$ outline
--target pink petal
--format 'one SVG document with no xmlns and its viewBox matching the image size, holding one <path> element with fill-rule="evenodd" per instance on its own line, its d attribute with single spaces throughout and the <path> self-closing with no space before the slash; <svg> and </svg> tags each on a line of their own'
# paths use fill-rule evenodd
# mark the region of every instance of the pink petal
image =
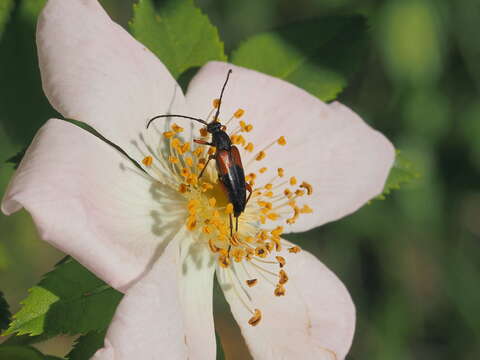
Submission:
<svg viewBox="0 0 480 360">
<path fill-rule="evenodd" d="M 175 192 L 159 184 L 137 168 L 117 151 L 94 136 L 65 121 L 54 119 L 47 122 L 38 132 L 8 187 L 2 203 L 2 211 L 8 215 L 24 207 L 32 216 L 42 239 L 74 257 L 101 278 L 118 289 L 126 286 L 147 271 L 182 224 L 178 224 L 178 213 L 171 211 L 177 207 L 181 209 Z"/>
<path fill-rule="evenodd" d="M 303 199 L 315 212 L 301 217 L 292 227 L 287 227 L 286 231 L 304 231 L 352 213 L 372 198 L 381 193 L 387 176 L 394 159 L 394 148 L 384 136 L 367 125 L 359 116 L 343 105 L 337 102 L 328 105 L 293 85 L 279 79 L 226 63 L 212 62 L 204 66 L 192 81 L 187 91 L 187 101 L 192 111 L 191 116 L 202 116 L 210 109 L 212 99 L 217 97 L 229 69 L 233 69 L 222 103 L 221 118 L 227 121 L 238 108 L 245 109 L 245 114 L 242 119 L 253 125 L 253 131 L 243 134 L 246 139 L 254 143 L 255 149 L 254 154 L 243 152 L 242 159 L 246 172 L 255 172 L 261 167 L 265 166 L 270 170 L 256 179 L 259 186 L 267 183 L 280 167 L 285 169 L 286 177 L 294 176 L 301 182 L 306 181 L 313 185 L 314 195 Z M 275 145 L 266 151 L 266 158 L 261 161 L 251 160 L 257 152 L 281 136 L 286 136 L 287 146 Z M 229 125 L 230 130 L 238 126 Z"/>
<path fill-rule="evenodd" d="M 199 248 L 184 229 L 167 247 L 165 252 L 149 273 L 129 289 L 118 307 L 105 339 L 105 347 L 97 352 L 94 360 L 169 359 L 215 359 L 216 346 L 213 325 L 212 305 L 213 265 L 210 261 L 211 256 L 201 243 Z"/>
<path fill-rule="evenodd" d="M 137 147 L 143 147 L 141 136 L 146 133 L 145 128 L 147 121 L 155 115 L 164 114 L 170 111 L 184 113 L 184 98 L 180 88 L 162 63 L 146 48 L 132 37 L 122 28 L 111 20 L 96 0 L 49 0 L 40 17 L 37 30 L 37 44 L 44 91 L 51 103 L 64 117 L 81 121 L 90 125 L 104 136 L 118 145 L 137 161 L 144 157 Z"/>
<path fill-rule="evenodd" d="M 284 250 L 281 254 L 286 260 L 285 270 L 289 278 L 285 286 L 286 294 L 280 297 L 274 296 L 274 286 L 262 277 L 266 275 L 275 283 L 279 280 L 270 275 L 261 274 L 248 264 L 247 270 L 250 276 L 258 279 L 258 284 L 250 288 L 244 284 L 249 277 L 237 263 L 235 269 L 245 291 L 251 298 L 250 307 L 261 309 L 262 319 L 258 325 L 252 326 L 247 323 L 252 315 L 240 301 L 224 270 L 218 269 L 217 274 L 232 312 L 240 327 L 243 335 L 254 359 L 317 359 L 341 360 L 346 356 L 351 345 L 355 327 L 355 308 L 350 296 L 344 285 L 330 270 L 311 254 L 305 251 L 293 255 Z M 262 267 L 275 273 L 279 271 L 279 266 L 256 262 Z M 272 257 L 264 260 L 276 260 Z"/>
</svg>

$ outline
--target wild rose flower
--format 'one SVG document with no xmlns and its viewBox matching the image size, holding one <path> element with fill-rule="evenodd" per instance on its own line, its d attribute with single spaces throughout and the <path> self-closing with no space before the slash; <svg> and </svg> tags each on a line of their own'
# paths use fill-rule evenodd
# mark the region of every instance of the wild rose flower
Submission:
<svg viewBox="0 0 480 360">
<path fill-rule="evenodd" d="M 89 133 L 65 121 L 52 118 L 41 128 L 30 146 L 3 199 L 2 210 L 8 215 L 24 207 L 32 216 L 42 239 L 72 256 L 113 287 L 125 293 L 106 336 L 105 347 L 97 352 L 94 359 L 214 359 L 216 350 L 212 309 L 213 278 L 215 272 L 254 359 L 343 359 L 350 347 L 354 331 L 355 311 L 351 298 L 342 283 L 316 257 L 281 238 L 282 233 L 305 231 L 352 213 L 381 191 L 394 157 L 393 147 L 382 135 L 368 126 L 352 111 L 340 103 L 325 104 L 297 87 L 278 79 L 226 63 L 212 62 L 204 66 L 193 79 L 185 95 L 162 63 L 147 49 L 111 20 L 95 0 L 49 0 L 38 23 L 37 42 L 44 90 L 52 105 L 65 117 L 86 123 L 124 150 L 131 159 Z M 233 70 L 221 106 L 220 118 L 240 152 L 248 181 L 255 191 L 239 219 L 238 231 L 230 237 L 229 219 L 232 209 L 218 182 L 215 167 L 209 164 L 202 178 L 197 178 L 211 150 L 191 140 L 206 135 L 197 123 L 175 118 L 175 122 L 159 120 L 146 129 L 147 120 L 159 114 L 181 114 L 211 120 L 218 103 L 219 90 L 229 69 Z"/>
</svg>

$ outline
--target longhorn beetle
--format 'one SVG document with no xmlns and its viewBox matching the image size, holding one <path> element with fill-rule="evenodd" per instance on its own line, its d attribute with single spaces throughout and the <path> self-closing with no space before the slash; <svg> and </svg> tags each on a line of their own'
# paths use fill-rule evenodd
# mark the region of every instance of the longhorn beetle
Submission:
<svg viewBox="0 0 480 360">
<path fill-rule="evenodd" d="M 204 145 L 213 146 L 216 148 L 215 154 L 209 156 L 208 160 L 201 172 L 198 178 L 200 179 L 204 172 L 210 160 L 215 160 L 218 174 L 219 181 L 227 195 L 230 202 L 233 206 L 233 211 L 236 222 L 235 228 L 238 232 L 238 218 L 244 210 L 253 191 L 250 185 L 245 181 L 245 177 L 240 155 L 237 147 L 233 145 L 229 135 L 225 132 L 226 128 L 218 120 L 223 94 L 232 70 L 230 69 L 227 74 L 226 79 L 221 90 L 217 108 L 213 120 L 209 123 L 201 119 L 183 115 L 168 114 L 155 116 L 148 121 L 147 128 L 155 120 L 159 118 L 178 117 L 196 121 L 205 125 L 207 132 L 211 134 L 212 138 L 211 142 L 198 139 L 194 139 L 195 143 Z M 232 216 L 230 213 L 230 235 L 233 236 L 233 227 Z M 246 194 L 247 189 L 249 193 L 247 198 Z"/>
</svg>

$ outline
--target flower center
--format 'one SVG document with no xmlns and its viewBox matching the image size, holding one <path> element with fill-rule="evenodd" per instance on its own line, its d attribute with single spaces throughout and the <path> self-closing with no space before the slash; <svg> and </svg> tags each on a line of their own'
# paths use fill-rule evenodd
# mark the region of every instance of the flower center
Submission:
<svg viewBox="0 0 480 360">
<path fill-rule="evenodd" d="M 250 287 L 257 285 L 260 277 L 271 284 L 275 296 L 285 296 L 288 277 L 284 268 L 286 261 L 284 257 L 276 254 L 286 247 L 291 254 L 301 251 L 299 247 L 290 245 L 280 238 L 284 228 L 278 224 L 281 219 L 287 224 L 294 224 L 300 215 L 314 211 L 307 205 L 299 203 L 305 195 L 312 195 L 313 187 L 307 182 L 299 183 L 294 176 L 287 177 L 284 168 L 278 168 L 267 180 L 268 167 L 261 167 L 257 173 L 250 172 L 245 177 L 246 183 L 251 186 L 252 192 L 244 210 L 238 217 L 234 217 L 234 209 L 225 190 L 218 177 L 216 167 L 209 164 L 206 168 L 208 156 L 215 155 L 216 149 L 212 146 L 195 144 L 193 149 L 190 142 L 182 142 L 180 136 L 185 129 L 174 123 L 163 135 L 168 145 L 166 151 L 166 162 L 159 155 L 157 163 L 151 155 L 146 156 L 142 161 L 145 166 L 152 168 L 158 173 L 160 181 L 168 184 L 185 197 L 188 216 L 185 224 L 188 230 L 197 232 L 198 241 L 205 242 L 222 270 L 234 272 L 237 264 L 242 266 L 247 278 L 244 283 L 236 284 L 235 292 L 252 316 L 249 321 L 250 325 L 255 326 L 261 321 L 261 311 L 254 308 L 242 294 L 245 286 Z M 253 155 L 251 162 L 268 160 L 267 151 L 273 146 L 286 146 L 287 142 L 283 135 L 255 153 L 255 145 L 246 139 L 248 133 L 253 130 L 253 126 L 241 120 L 246 111 L 238 109 L 224 125 L 225 127 L 234 121 L 239 122 L 229 134 L 233 145 Z M 203 127 L 200 131 L 200 139 L 209 142 L 207 130 Z M 210 120 L 219 103 L 216 98 L 206 121 Z M 229 278 L 233 279 L 232 273 L 228 273 Z M 276 267 L 276 271 L 272 271 L 272 265 Z"/>
</svg>

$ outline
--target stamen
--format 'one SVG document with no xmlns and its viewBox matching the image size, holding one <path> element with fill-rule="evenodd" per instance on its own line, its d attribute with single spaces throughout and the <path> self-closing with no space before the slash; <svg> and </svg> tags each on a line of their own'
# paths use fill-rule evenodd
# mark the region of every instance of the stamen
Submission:
<svg viewBox="0 0 480 360">
<path fill-rule="evenodd" d="M 245 281 L 248 287 L 252 287 L 256 285 L 258 282 L 258 280 L 256 279 L 250 279 Z"/>
<path fill-rule="evenodd" d="M 243 109 L 240 108 L 236 110 L 234 114 L 235 119 L 236 118 L 238 118 L 242 117 L 245 112 Z"/>
<path fill-rule="evenodd" d="M 259 309 L 255 309 L 254 311 L 254 315 L 249 319 L 248 323 L 252 326 L 256 326 L 261 321 L 262 315 L 260 310 Z"/>
<path fill-rule="evenodd" d="M 147 156 L 143 158 L 142 162 L 145 166 L 150 167 L 152 165 L 153 161 L 153 157 L 151 156 Z"/>
<path fill-rule="evenodd" d="M 256 155 L 255 160 L 260 161 L 266 157 L 266 155 L 265 151 L 261 151 Z"/>
<path fill-rule="evenodd" d="M 281 136 L 277 141 L 278 144 L 282 146 L 286 145 L 286 140 L 284 136 Z"/>
<path fill-rule="evenodd" d="M 280 268 L 283 268 L 285 266 L 286 262 L 285 258 L 281 256 L 276 256 L 276 258 L 279 264 Z"/>
<path fill-rule="evenodd" d="M 289 279 L 286 273 L 282 268 L 279 272 L 279 284 L 281 284 L 283 285 L 287 283 Z"/>
<path fill-rule="evenodd" d="M 296 246 L 292 246 L 294 247 L 291 247 L 287 250 L 291 253 L 297 253 L 301 251 L 300 247 Z"/>
<path fill-rule="evenodd" d="M 274 295 L 278 297 L 280 296 L 284 296 L 286 291 L 284 286 L 281 284 L 277 284 L 277 285 L 274 291 Z"/>
</svg>

